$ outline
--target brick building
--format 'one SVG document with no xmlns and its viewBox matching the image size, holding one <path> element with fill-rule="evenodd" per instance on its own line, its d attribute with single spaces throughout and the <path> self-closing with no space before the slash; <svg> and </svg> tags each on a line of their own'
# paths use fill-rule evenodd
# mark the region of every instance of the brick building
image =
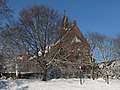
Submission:
<svg viewBox="0 0 120 90">
<path fill-rule="evenodd" d="M 64 16 L 62 21 L 62 25 L 61 36 L 60 38 L 51 49 L 50 52 L 51 50 L 51 56 L 50 54 L 48 58 L 51 59 L 54 57 L 55 57 L 54 60 L 55 65 L 59 66 L 62 70 L 62 72 L 66 73 L 67 71 L 68 75 L 69 76 L 75 76 L 72 74 L 78 73 L 79 71 L 79 67 L 81 67 L 84 72 L 85 73 L 90 74 L 91 72 L 91 64 L 92 66 L 91 58 L 90 47 L 87 41 L 78 27 L 76 22 L 74 19 L 73 24 L 70 24 L 67 16 Z"/>
</svg>

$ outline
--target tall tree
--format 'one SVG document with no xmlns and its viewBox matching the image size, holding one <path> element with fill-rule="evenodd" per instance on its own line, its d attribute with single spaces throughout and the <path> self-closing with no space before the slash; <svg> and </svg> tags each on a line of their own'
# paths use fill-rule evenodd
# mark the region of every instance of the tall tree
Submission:
<svg viewBox="0 0 120 90">
<path fill-rule="evenodd" d="M 2 36 L 1 38 L 2 34 L 1 31 L 5 30 L 4 29 L 4 26 L 7 20 L 11 18 L 12 16 L 13 11 L 8 5 L 8 0 L 0 0 L 0 53 L 1 56 L 4 57 L 4 58 L 4 59 L 2 58 L 0 62 L 1 63 L 3 64 L 1 64 L 3 68 L 4 66 L 3 62 L 5 62 L 5 57 L 6 56 L 3 56 L 3 46 L 4 44 L 2 42 Z"/>
<path fill-rule="evenodd" d="M 54 9 L 50 8 L 46 6 L 40 5 L 34 5 L 33 7 L 25 9 L 22 9 L 20 13 L 19 26 L 19 38 L 17 39 L 20 39 L 28 46 L 29 50 L 29 54 L 35 55 L 37 57 L 37 61 L 38 61 L 42 69 L 43 82 L 44 81 L 48 80 L 47 79 L 48 60 L 46 58 L 49 53 L 50 45 L 58 39 L 59 35 L 59 33 L 61 25 L 60 26 L 61 20 L 61 15 Z"/>
<path fill-rule="evenodd" d="M 114 49 L 115 51 L 114 46 L 114 39 L 109 37 L 105 35 L 94 32 L 90 33 L 89 32 L 87 38 L 89 43 L 91 47 L 91 51 L 93 55 L 94 58 L 98 60 L 106 62 L 110 60 L 113 60 L 114 58 L 115 53 Z M 105 63 L 105 74 L 107 72 L 107 68 Z"/>
<path fill-rule="evenodd" d="M 95 78 L 95 60 L 96 56 L 95 58 L 96 54 L 96 49 L 97 45 L 96 41 L 97 42 L 96 34 L 98 33 L 92 32 L 88 32 L 86 37 L 88 42 L 90 46 L 90 50 L 92 57 L 92 76 L 91 74 L 93 81 Z"/>
</svg>

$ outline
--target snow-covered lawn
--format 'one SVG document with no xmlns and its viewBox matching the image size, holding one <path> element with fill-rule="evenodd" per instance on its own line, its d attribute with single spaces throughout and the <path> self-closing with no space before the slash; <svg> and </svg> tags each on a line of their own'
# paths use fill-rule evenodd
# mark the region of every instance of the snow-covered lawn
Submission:
<svg viewBox="0 0 120 90">
<path fill-rule="evenodd" d="M 114 80 L 116 79 L 110 80 L 110 84 L 106 84 L 104 80 L 102 79 L 93 80 L 89 79 L 85 79 L 83 85 L 80 84 L 80 80 L 79 79 L 75 79 L 76 78 L 72 79 L 55 79 L 45 82 L 38 80 L 25 80 L 27 79 L 23 80 L 1 80 L 0 82 L 0 90 L 120 90 L 120 80 Z M 1 82 L 4 82 L 5 86 L 2 84 Z M 4 87 L 4 88 L 5 89 L 1 89 L 1 87 L 3 87 Z"/>
</svg>

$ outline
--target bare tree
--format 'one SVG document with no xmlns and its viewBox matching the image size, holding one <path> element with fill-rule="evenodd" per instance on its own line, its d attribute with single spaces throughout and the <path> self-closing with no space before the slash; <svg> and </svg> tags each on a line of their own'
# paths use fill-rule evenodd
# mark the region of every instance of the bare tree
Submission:
<svg viewBox="0 0 120 90">
<path fill-rule="evenodd" d="M 113 43 L 111 39 L 104 35 L 97 34 L 99 35 L 96 37 L 98 40 L 97 45 L 98 49 L 100 52 L 101 57 L 106 63 L 108 61 L 113 59 L 113 50 L 114 46 L 113 48 Z M 104 64 L 105 68 L 104 66 L 105 81 L 107 82 L 108 85 L 109 83 L 109 70 L 105 62 L 105 66 Z"/>
<path fill-rule="evenodd" d="M 47 79 L 48 60 L 46 60 L 47 55 L 48 57 L 50 46 L 51 44 L 56 41 L 56 40 L 59 36 L 59 31 L 61 26 L 60 23 L 61 19 L 61 15 L 55 10 L 46 6 L 39 5 L 41 6 L 34 5 L 33 7 L 26 9 L 21 10 L 20 15 L 20 20 L 19 18 L 20 22 L 19 35 L 21 40 L 27 44 L 29 48 L 29 54 L 35 55 L 37 57 L 37 61 L 38 61 L 42 69 L 42 76 L 43 76 L 42 80 L 44 81 L 48 80 Z"/>
<path fill-rule="evenodd" d="M 5 58 L 2 54 L 3 52 L 3 48 L 2 39 L 1 34 L 2 36 L 1 31 L 5 30 L 4 29 L 4 27 L 2 27 L 6 24 L 3 24 L 7 22 L 6 21 L 12 17 L 13 10 L 8 6 L 8 0 L 0 0 L 0 55 L 1 55 Z M 4 59 L 1 59 L 0 63 L 1 62 L 2 64 L 3 61 L 2 60 Z M 3 63 L 2 66 L 4 65 Z"/>
<path fill-rule="evenodd" d="M 108 60 L 113 60 L 114 58 L 115 53 L 114 50 L 114 42 L 113 38 L 111 38 L 105 35 L 94 32 L 90 33 L 88 33 L 88 37 L 86 38 L 88 38 L 88 42 L 90 43 L 92 54 L 93 54 L 95 59 L 99 59 L 104 61 L 105 62 L 110 61 Z M 107 71 L 107 67 L 105 63 L 105 69 L 106 75 L 108 75 Z"/>
<path fill-rule="evenodd" d="M 96 37 L 97 37 L 97 33 L 95 32 L 88 32 L 86 36 L 88 42 L 90 46 L 90 50 L 92 58 L 92 76 L 91 74 L 93 81 L 95 78 L 95 64 L 96 56 L 95 58 L 96 54 L 97 44 L 98 41 Z"/>
</svg>

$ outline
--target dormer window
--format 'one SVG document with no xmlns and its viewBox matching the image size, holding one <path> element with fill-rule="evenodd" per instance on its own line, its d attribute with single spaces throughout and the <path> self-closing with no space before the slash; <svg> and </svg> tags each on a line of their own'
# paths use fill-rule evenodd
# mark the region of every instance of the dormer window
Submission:
<svg viewBox="0 0 120 90">
<path fill-rule="evenodd" d="M 72 43 L 76 43 L 81 42 L 79 43 L 83 42 L 76 36 L 75 36 L 72 41 Z"/>
</svg>

